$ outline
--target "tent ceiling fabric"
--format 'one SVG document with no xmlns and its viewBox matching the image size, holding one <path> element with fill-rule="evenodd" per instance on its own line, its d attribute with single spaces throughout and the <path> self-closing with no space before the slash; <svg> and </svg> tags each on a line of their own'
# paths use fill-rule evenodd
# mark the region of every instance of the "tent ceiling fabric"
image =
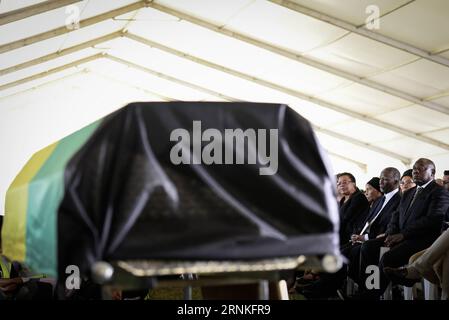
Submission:
<svg viewBox="0 0 449 320">
<path fill-rule="evenodd" d="M 322 13 L 342 20 L 357 26 L 364 25 L 366 20 L 367 15 L 365 13 L 366 8 L 370 5 L 375 4 L 379 7 L 380 15 L 382 16 L 411 1 L 409 0 L 379 0 L 375 1 L 367 0 L 345 0 L 345 5 L 341 5 L 341 2 L 330 0 L 322 0 L 318 1 L 312 0 L 293 0 L 291 1 Z"/>
<path fill-rule="evenodd" d="M 44 2 L 44 0 L 17 0 L 13 1 L 10 0 L 6 1 L 2 1 L 0 8 L 0 14 L 8 13 L 28 7 Z"/>
<path fill-rule="evenodd" d="M 2 214 L 4 194 L 10 182 L 30 155 L 44 146 L 118 108 L 127 102 L 138 100 L 188 100 L 245 101 L 287 103 L 312 122 L 322 144 L 328 150 L 336 171 L 352 169 L 363 179 L 376 175 L 383 166 L 394 165 L 403 170 L 418 157 L 424 156 L 435 160 L 439 170 L 449 169 L 449 35 L 449 2 L 444 0 L 347 0 L 343 3 L 338 0 L 213 0 L 165 0 L 145 1 L 129 0 L 107 1 L 96 0 L 74 1 L 1 0 L 0 6 L 0 143 L 7 157 L 1 158 L 0 205 Z M 378 29 L 367 29 L 368 7 L 374 5 L 379 9 Z M 72 30 L 65 25 L 77 13 L 81 28 Z M 73 101 L 89 105 L 76 110 Z M 37 135 L 29 134 L 27 130 L 44 132 Z"/>
</svg>

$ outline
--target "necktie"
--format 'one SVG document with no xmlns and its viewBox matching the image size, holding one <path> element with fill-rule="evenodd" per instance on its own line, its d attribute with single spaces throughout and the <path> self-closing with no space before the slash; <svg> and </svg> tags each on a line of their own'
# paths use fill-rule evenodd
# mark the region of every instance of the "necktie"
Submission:
<svg viewBox="0 0 449 320">
<path fill-rule="evenodd" d="M 360 235 L 363 235 L 364 232 L 368 231 L 368 229 L 374 221 L 381 210 L 386 199 L 386 198 L 385 194 L 377 204 L 373 211 L 371 213 L 366 222 L 364 227 L 360 233 Z"/>
<path fill-rule="evenodd" d="M 374 212 L 371 216 L 370 219 L 374 218 L 379 212 L 382 208 L 384 203 L 385 203 L 386 198 L 385 194 L 384 196 L 382 196 L 381 200 L 376 208 Z"/>
<path fill-rule="evenodd" d="M 424 187 L 417 187 L 417 189 L 409 206 L 407 210 L 407 214 L 408 213 L 410 209 L 413 205 L 419 194 L 422 192 L 423 188 Z"/>
</svg>

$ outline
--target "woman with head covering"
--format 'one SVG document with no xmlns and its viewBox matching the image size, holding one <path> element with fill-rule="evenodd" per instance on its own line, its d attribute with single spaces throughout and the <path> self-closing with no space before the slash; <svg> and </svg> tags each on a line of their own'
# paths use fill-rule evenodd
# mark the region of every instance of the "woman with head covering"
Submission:
<svg viewBox="0 0 449 320">
<path fill-rule="evenodd" d="M 380 181 L 379 177 L 373 177 L 371 180 L 366 183 L 365 190 L 365 195 L 371 208 L 373 203 L 383 195 L 383 194 L 380 189 Z"/>
<path fill-rule="evenodd" d="M 356 218 L 353 222 L 353 233 L 351 234 L 357 233 L 364 227 L 366 219 L 372 206 L 379 198 L 383 196 L 383 194 L 380 189 L 380 177 L 374 177 L 366 183 L 365 188 L 365 192 L 364 194 L 368 202 L 369 206 L 365 208 L 363 212 L 359 212 L 358 216 Z"/>
</svg>

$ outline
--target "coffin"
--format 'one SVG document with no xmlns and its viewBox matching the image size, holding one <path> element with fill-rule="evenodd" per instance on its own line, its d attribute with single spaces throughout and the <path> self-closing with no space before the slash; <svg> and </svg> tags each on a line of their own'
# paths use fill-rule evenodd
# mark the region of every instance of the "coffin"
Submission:
<svg viewBox="0 0 449 320">
<path fill-rule="evenodd" d="M 154 260 L 172 263 L 178 261 L 260 261 L 302 256 L 339 256 L 338 231 L 338 210 L 335 198 L 335 182 L 325 154 L 321 148 L 309 123 L 286 105 L 276 104 L 200 102 L 175 102 L 157 103 L 150 102 L 131 104 L 39 151 L 31 158 L 14 180 L 7 192 L 3 239 L 3 252 L 9 259 L 23 262 L 34 271 L 62 277 L 70 264 L 79 267 L 82 274 L 87 274 L 94 263 L 100 261 Z"/>
</svg>

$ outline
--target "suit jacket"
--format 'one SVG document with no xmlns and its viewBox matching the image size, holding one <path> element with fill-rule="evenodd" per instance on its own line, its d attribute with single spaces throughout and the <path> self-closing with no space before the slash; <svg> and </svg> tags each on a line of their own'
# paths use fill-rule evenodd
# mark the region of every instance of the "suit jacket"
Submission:
<svg viewBox="0 0 449 320">
<path fill-rule="evenodd" d="M 402 197 L 398 208 L 393 214 L 386 233 L 390 235 L 398 233 L 402 233 L 405 239 L 410 239 L 422 242 L 433 242 L 440 234 L 442 222 L 449 205 L 449 194 L 440 186 L 433 180 L 417 197 L 412 207 L 407 211 L 415 193 L 417 186 L 405 192 Z"/>
<path fill-rule="evenodd" d="M 364 194 L 358 189 L 345 203 L 341 202 L 340 205 L 340 243 L 343 244 L 348 242 L 355 229 L 362 223 L 366 218 L 367 208 L 369 208 L 369 204 Z"/>
<path fill-rule="evenodd" d="M 391 219 L 392 215 L 397 209 L 399 205 L 401 197 L 398 191 L 388 202 L 378 216 L 370 226 L 367 231 L 364 232 L 368 234 L 369 239 L 375 239 L 378 235 L 386 232 L 389 223 Z M 364 226 L 366 222 L 371 222 L 375 217 L 378 210 L 378 206 L 381 206 L 382 197 L 375 202 L 371 208 L 367 218 L 363 226 Z M 358 231 L 361 232 L 362 230 Z"/>
<path fill-rule="evenodd" d="M 443 224 L 442 228 L 442 232 L 448 229 L 449 227 L 449 207 L 448 210 L 447 209 Z"/>
</svg>

